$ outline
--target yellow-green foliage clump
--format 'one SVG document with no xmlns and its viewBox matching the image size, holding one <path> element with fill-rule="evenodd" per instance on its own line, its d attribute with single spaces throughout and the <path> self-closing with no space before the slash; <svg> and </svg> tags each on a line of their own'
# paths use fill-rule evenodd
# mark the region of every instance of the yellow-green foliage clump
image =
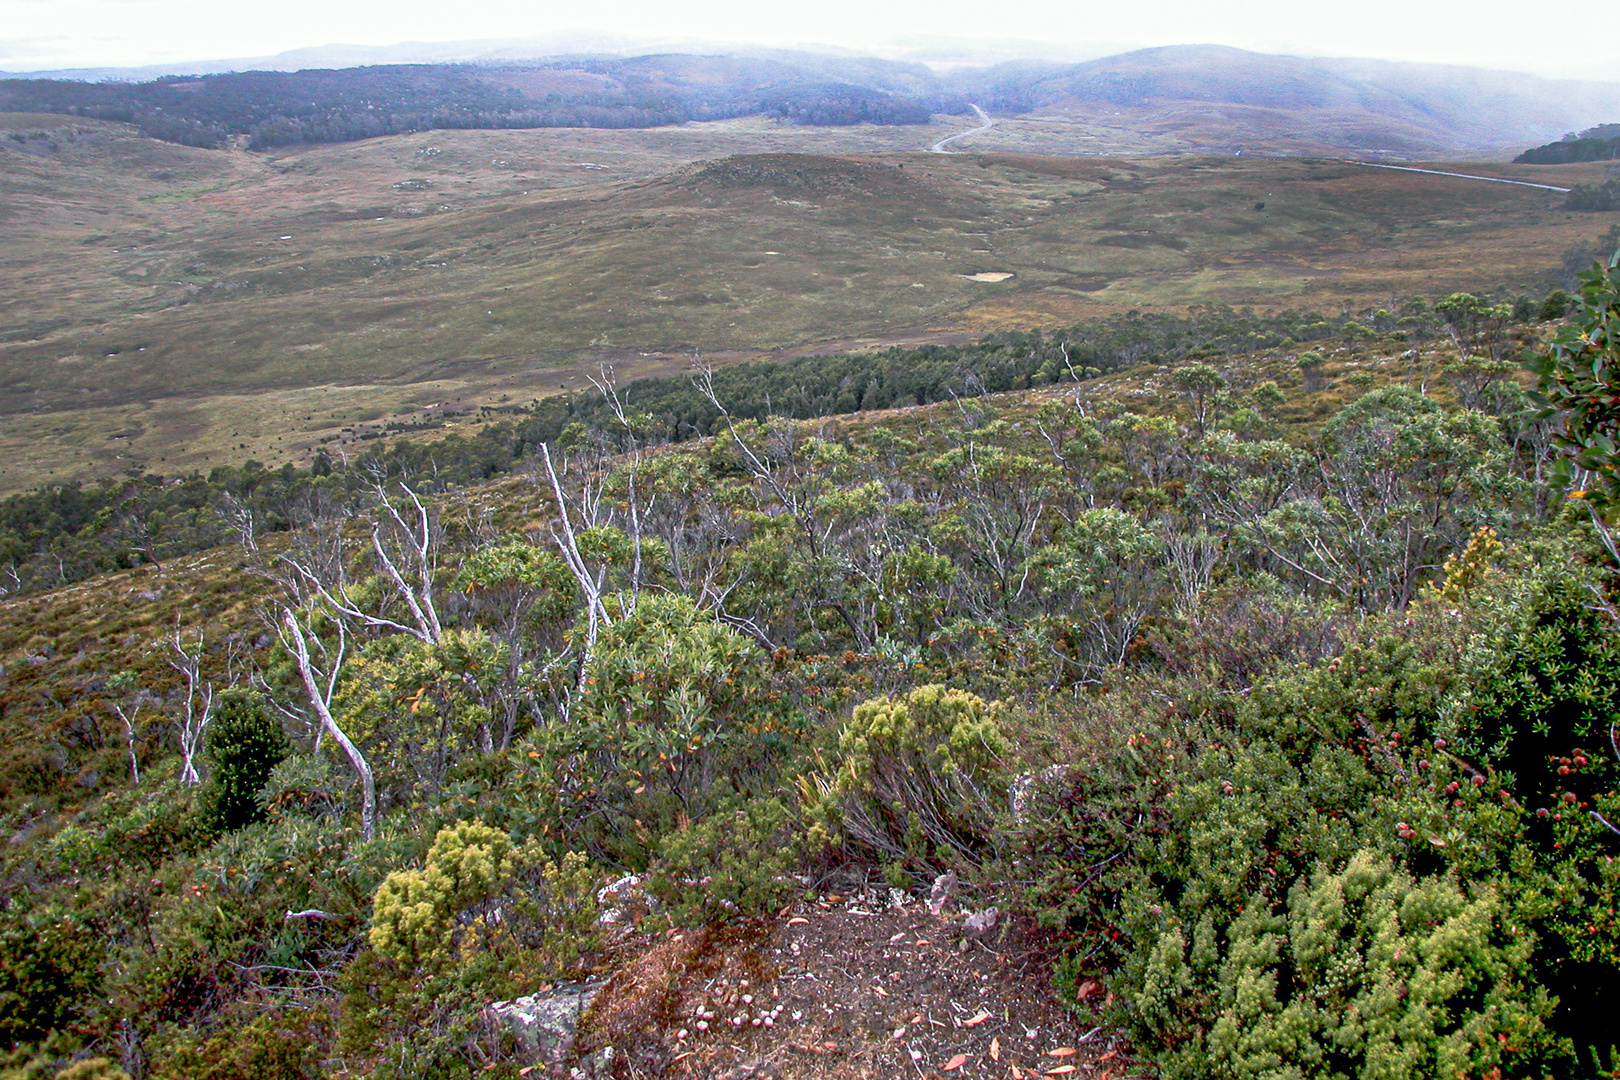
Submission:
<svg viewBox="0 0 1620 1080">
<path fill-rule="evenodd" d="M 60 1054 L 63 1038 L 54 1035 L 39 1047 L 18 1046 L 0 1057 L 0 1080 L 130 1080 L 129 1074 L 110 1059 L 103 1057 L 88 1058 L 75 1061 L 64 1061 Z"/>
<path fill-rule="evenodd" d="M 858 706 L 839 737 L 836 769 L 806 779 L 804 791 L 812 819 L 827 840 L 840 839 L 892 864 L 911 863 L 920 867 L 976 858 L 984 846 L 995 816 L 993 806 L 1002 784 L 1002 758 L 1009 746 L 999 724 L 1006 707 L 961 690 L 932 684 L 893 697 L 870 700 Z"/>
<path fill-rule="evenodd" d="M 1457 604 L 1474 587 L 1484 580 L 1493 568 L 1493 563 L 1505 550 L 1495 530 L 1488 525 L 1475 532 L 1462 552 L 1448 556 L 1444 563 L 1444 582 L 1434 589 L 1434 594 L 1442 603 Z"/>
<path fill-rule="evenodd" d="M 439 967 L 454 956 L 462 936 L 471 927 L 486 928 L 487 906 L 507 887 L 516 874 L 518 864 L 509 835 L 479 822 L 458 822 L 439 831 L 422 869 L 391 872 L 375 893 L 373 921 L 368 939 L 379 954 L 405 967 Z M 460 915 L 477 912 L 467 926 L 462 924 Z"/>
<path fill-rule="evenodd" d="M 91 1058 L 76 1062 L 55 1074 L 55 1080 L 128 1080 L 129 1074 L 109 1059 L 105 1058 Z"/>
<path fill-rule="evenodd" d="M 473 820 L 447 826 L 438 833 L 421 869 L 391 872 L 375 892 L 369 940 L 379 956 L 403 968 L 439 972 L 476 954 L 500 954 L 518 966 L 555 974 L 592 947 L 597 908 L 595 892 L 602 876 L 583 854 L 567 853 L 555 862 L 542 857 L 537 845 L 516 846 L 505 832 Z"/>
</svg>

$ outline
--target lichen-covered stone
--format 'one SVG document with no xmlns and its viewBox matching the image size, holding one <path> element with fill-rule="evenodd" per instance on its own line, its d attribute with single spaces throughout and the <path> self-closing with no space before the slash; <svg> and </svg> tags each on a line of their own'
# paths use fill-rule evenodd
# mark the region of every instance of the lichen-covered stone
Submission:
<svg viewBox="0 0 1620 1080">
<path fill-rule="evenodd" d="M 514 1035 L 520 1055 L 533 1063 L 545 1065 L 557 1071 L 572 1052 L 580 1019 L 604 983 L 594 982 L 560 987 L 546 994 L 534 995 L 494 1003 L 487 1007 L 486 1014 L 494 1026 L 507 1028 Z"/>
</svg>

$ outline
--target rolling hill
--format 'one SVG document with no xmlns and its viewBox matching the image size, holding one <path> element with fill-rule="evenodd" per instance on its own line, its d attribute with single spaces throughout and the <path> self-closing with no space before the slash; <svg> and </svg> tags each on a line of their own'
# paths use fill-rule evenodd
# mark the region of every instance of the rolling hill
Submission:
<svg viewBox="0 0 1620 1080">
<path fill-rule="evenodd" d="M 0 149 L 0 403 L 3 488 L 149 466 L 169 471 L 255 456 L 274 461 L 305 457 L 319 439 L 358 422 L 448 403 L 519 401 L 574 385 L 604 359 L 634 371 L 677 369 L 696 348 L 723 361 L 775 352 L 1048 324 L 1130 307 L 1212 302 L 1319 306 L 1462 288 L 1543 291 L 1563 252 L 1604 231 L 1608 216 L 1565 213 L 1555 192 L 1319 161 L 1238 157 L 1069 158 L 1007 153 L 926 154 L 916 151 L 962 124 L 825 129 L 748 119 L 643 131 L 440 131 L 262 155 L 194 149 L 141 137 L 127 126 L 80 120 L 40 127 L 37 114 L 7 116 Z M 1598 178 L 1601 164 L 1491 167 L 1549 184 Z M 1011 146 L 1039 146 L 1027 133 L 1012 133 Z"/>
<path fill-rule="evenodd" d="M 1201 147 L 1271 152 L 1351 152 L 1399 156 L 1496 153 L 1516 150 L 1620 115 L 1620 83 L 1562 81 L 1479 69 L 1381 61 L 1275 56 L 1219 46 L 1176 46 L 1135 51 L 1069 66 L 1001 65 L 970 77 L 962 89 L 987 105 L 1021 116 L 1054 114 L 1079 120 L 1106 120 Z"/>
<path fill-rule="evenodd" d="M 760 113 L 809 124 L 923 123 L 929 111 L 965 113 L 970 99 L 1076 153 L 1113 152 L 1125 141 L 1131 152 L 1341 153 L 1429 158 L 1509 154 L 1620 115 L 1620 83 L 1562 80 L 1480 69 L 1370 60 L 1310 58 L 1262 54 L 1222 46 L 1190 45 L 1135 50 L 1074 64 L 1021 60 L 980 67 L 777 50 L 670 51 L 647 55 L 580 54 L 514 60 L 509 50 L 485 49 L 480 63 L 424 63 L 172 75 L 140 81 L 28 78 L 0 80 L 0 110 L 53 112 L 132 122 L 148 135 L 193 145 L 218 146 L 235 136 L 260 149 L 300 142 L 326 142 L 438 128 L 647 127 Z M 296 65 L 296 58 L 271 59 L 280 69 Z"/>
</svg>

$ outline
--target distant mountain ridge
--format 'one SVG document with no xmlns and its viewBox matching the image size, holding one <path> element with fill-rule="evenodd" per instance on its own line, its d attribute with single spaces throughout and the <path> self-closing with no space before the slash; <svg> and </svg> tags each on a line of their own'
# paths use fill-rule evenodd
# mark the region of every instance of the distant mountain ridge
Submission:
<svg viewBox="0 0 1620 1080">
<path fill-rule="evenodd" d="M 711 54 L 677 51 L 634 56 L 595 54 L 520 61 L 512 59 L 170 76 L 138 83 L 31 78 L 0 80 L 0 110 L 55 112 L 134 122 L 147 135 L 197 146 L 218 146 L 238 135 L 253 149 L 302 142 L 336 141 L 432 128 L 580 126 L 643 127 L 761 113 L 806 124 L 922 123 L 933 113 L 965 113 L 970 100 L 1002 115 L 1129 125 L 1174 136 L 1174 149 L 1411 157 L 1509 153 L 1620 116 L 1620 82 L 1581 82 L 1470 68 L 1373 60 L 1308 58 L 1260 54 L 1223 46 L 1193 45 L 1141 49 L 1077 63 L 1034 60 L 944 68 L 861 55 L 764 50 Z M 624 43 L 602 38 L 604 49 Z M 312 59 L 331 50 L 308 50 Z"/>
<path fill-rule="evenodd" d="M 144 134 L 171 142 L 214 149 L 239 136 L 250 150 L 302 143 L 334 142 L 442 128 L 649 127 L 762 113 L 813 125 L 926 123 L 934 111 L 967 108 L 943 99 L 926 67 L 878 60 L 827 58 L 811 64 L 742 57 L 712 57 L 674 54 L 628 58 L 589 58 L 518 65 L 426 64 L 171 76 L 142 83 L 25 79 L 0 80 L 0 111 L 60 113 L 132 123 Z"/>
<path fill-rule="evenodd" d="M 1373 60 L 1274 56 L 1221 46 L 1199 45 L 1152 48 L 1067 66 L 1002 65 L 965 80 L 961 90 L 988 106 L 1010 112 L 1110 106 L 1160 111 L 1217 106 L 1238 108 L 1241 123 L 1258 133 L 1287 132 L 1304 124 L 1318 128 L 1329 144 L 1347 150 L 1495 150 L 1512 148 L 1620 115 L 1620 83 L 1566 81 L 1481 69 Z"/>
</svg>

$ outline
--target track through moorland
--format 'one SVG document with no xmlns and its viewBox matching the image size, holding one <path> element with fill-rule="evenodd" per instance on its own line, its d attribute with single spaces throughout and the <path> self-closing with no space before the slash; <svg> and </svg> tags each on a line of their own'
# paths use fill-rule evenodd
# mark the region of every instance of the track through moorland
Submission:
<svg viewBox="0 0 1620 1080">
<path fill-rule="evenodd" d="M 1347 163 L 1362 165 L 1368 167 L 1476 180 L 1534 188 L 1563 193 L 1568 193 L 1571 189 L 1566 187 L 1493 177 L 1405 166 L 1401 166 L 1361 161 L 1347 160 Z"/>
<path fill-rule="evenodd" d="M 950 153 L 955 152 L 946 149 L 947 145 L 960 139 L 989 130 L 997 125 L 998 121 L 990 116 L 977 104 L 970 104 L 972 108 L 982 122 L 978 127 L 943 138 L 929 147 L 929 152 L 936 153 Z"/>
</svg>

